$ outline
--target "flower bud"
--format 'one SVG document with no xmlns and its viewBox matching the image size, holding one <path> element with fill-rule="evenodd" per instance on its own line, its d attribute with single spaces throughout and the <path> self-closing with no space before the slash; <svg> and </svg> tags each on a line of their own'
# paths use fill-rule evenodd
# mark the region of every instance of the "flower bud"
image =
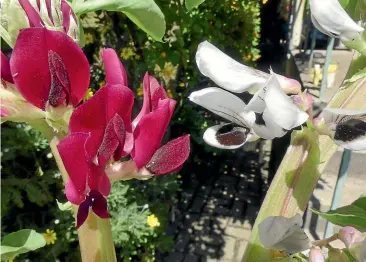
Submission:
<svg viewBox="0 0 366 262">
<path fill-rule="evenodd" d="M 350 248 L 348 249 L 351 254 L 355 258 L 359 260 L 357 261 L 364 262 L 366 261 L 366 240 L 361 241 L 363 242 L 358 242 L 351 244 Z"/>
<path fill-rule="evenodd" d="M 306 112 L 307 111 L 312 108 L 313 100 L 312 96 L 305 91 L 294 96 L 293 99 L 294 103 L 302 110 Z"/>
<path fill-rule="evenodd" d="M 299 94 L 301 91 L 301 85 L 297 80 L 289 78 L 279 75 L 277 75 L 277 78 L 280 84 L 282 91 L 288 95 L 292 95 Z"/>
<path fill-rule="evenodd" d="M 50 30 L 61 31 L 69 35 L 78 44 L 80 39 L 78 21 L 76 16 L 67 1 L 63 0 L 6 0 L 1 2 L 1 22 L 8 34 L 12 45 L 14 45 L 20 30 L 29 27 L 44 27 Z"/>
<path fill-rule="evenodd" d="M 340 240 L 344 243 L 347 248 L 349 248 L 351 244 L 353 244 L 361 242 L 365 239 L 365 237 L 361 232 L 354 228 L 349 226 L 347 226 L 339 230 L 339 232 L 338 235 Z"/>
<path fill-rule="evenodd" d="M 320 249 L 316 247 L 312 247 L 310 250 L 308 261 L 309 262 L 325 262 L 325 258 L 322 253 Z"/>
</svg>

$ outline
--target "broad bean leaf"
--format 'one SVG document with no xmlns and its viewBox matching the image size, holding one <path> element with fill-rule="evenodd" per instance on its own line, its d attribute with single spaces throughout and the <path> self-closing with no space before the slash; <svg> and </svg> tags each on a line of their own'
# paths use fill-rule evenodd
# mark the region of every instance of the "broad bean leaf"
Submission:
<svg viewBox="0 0 366 262">
<path fill-rule="evenodd" d="M 188 10 L 189 11 L 196 7 L 205 1 L 206 0 L 186 0 L 185 3 L 185 5 Z"/>
<path fill-rule="evenodd" d="M 83 14 L 99 10 L 113 11 L 117 11 L 122 12 L 130 19 L 139 27 L 153 38 L 154 40 L 161 41 L 165 33 L 166 28 L 166 24 L 165 20 L 164 15 L 160 9 L 153 0 L 90 0 L 82 1 L 78 0 L 80 1 L 76 1 L 73 7 L 74 12 L 79 16 Z"/>
<path fill-rule="evenodd" d="M 361 197 L 348 206 L 344 206 L 334 210 L 331 210 L 327 212 L 323 212 L 312 209 L 311 210 L 323 218 L 334 224 L 341 226 L 351 226 L 356 228 L 362 232 L 366 232 L 366 196 L 362 195 Z"/>
<path fill-rule="evenodd" d="M 46 245 L 45 238 L 39 233 L 31 229 L 24 229 L 19 231 L 9 234 L 3 237 L 1 244 L 1 260 L 6 261 L 12 259 L 16 256 L 27 252 L 35 250 L 42 247 Z"/>
</svg>

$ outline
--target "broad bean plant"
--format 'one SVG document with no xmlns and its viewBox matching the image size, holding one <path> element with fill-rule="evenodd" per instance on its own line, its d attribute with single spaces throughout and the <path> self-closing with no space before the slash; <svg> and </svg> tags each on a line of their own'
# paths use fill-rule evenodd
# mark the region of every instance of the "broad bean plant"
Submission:
<svg viewBox="0 0 366 262">
<path fill-rule="evenodd" d="M 59 204 L 60 208 L 73 210 L 82 261 L 117 261 L 113 240 L 107 201 L 112 183 L 134 179 L 145 180 L 177 171 L 183 166 L 190 154 L 190 134 L 177 137 L 162 145 L 162 141 L 177 104 L 171 94 L 155 77 L 147 72 L 142 80 L 143 105 L 137 114 L 133 114 L 134 94 L 129 85 L 128 74 L 114 48 L 102 48 L 99 56 L 104 72 L 103 85 L 96 93 L 85 99 L 90 91 L 90 65 L 82 49 L 86 42 L 80 16 L 100 10 L 122 12 L 155 41 L 162 41 L 166 29 L 164 15 L 153 0 L 136 1 L 118 0 L 75 0 L 70 3 L 64 0 L 6 0 L 1 2 L 1 37 L 12 49 L 10 57 L 1 52 L 1 121 L 24 122 L 43 133 L 48 141 L 64 183 L 64 192 L 68 202 Z M 312 113 L 312 99 L 296 80 L 278 74 L 270 69 L 266 73 L 237 62 L 203 37 L 195 56 L 197 71 L 217 85 L 190 93 L 188 99 L 222 118 L 224 122 L 207 128 L 203 134 L 203 140 L 211 146 L 221 149 L 238 149 L 246 143 L 259 139 L 273 139 L 291 132 L 291 143 L 270 187 L 257 218 L 242 261 L 364 261 L 366 257 L 365 225 L 363 216 L 366 212 L 366 197 L 361 197 L 349 206 L 324 213 L 313 211 L 344 228 L 329 238 L 311 242 L 302 228 L 301 214 L 305 209 L 326 163 L 339 146 L 354 151 L 366 149 L 366 35 L 364 28 L 366 5 L 365 0 L 310 0 L 311 19 L 316 29 L 329 36 L 339 38 L 347 47 L 354 50 L 354 57 L 345 80 L 320 117 L 314 119 Z M 47 237 L 31 229 L 23 229 L 3 237 L 1 254 L 3 260 L 12 260 L 20 254 L 37 249 L 56 239 L 52 231 L 47 232 Z M 204 1 L 186 0 L 185 5 L 189 11 Z M 331 243 L 340 239 L 346 246 L 342 249 L 332 248 Z M 251 93 L 251 99 L 246 103 L 239 98 L 240 93 Z M 152 228 L 160 223 L 153 215 L 147 218 Z M 170 82 L 162 76 L 165 84 Z M 173 28 L 168 35 L 174 35 Z"/>
</svg>

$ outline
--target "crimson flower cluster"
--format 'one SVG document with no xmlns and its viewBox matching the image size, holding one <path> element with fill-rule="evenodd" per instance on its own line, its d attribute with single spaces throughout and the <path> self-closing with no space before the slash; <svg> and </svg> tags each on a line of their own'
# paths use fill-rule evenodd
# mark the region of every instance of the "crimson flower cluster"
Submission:
<svg viewBox="0 0 366 262">
<path fill-rule="evenodd" d="M 63 32 L 50 31 L 44 28 L 29 28 L 21 31 L 19 35 L 8 66 L 7 59 L 2 59 L 2 78 L 14 83 L 21 95 L 30 103 L 43 110 L 68 106 L 75 107 L 71 116 L 69 124 L 68 134 L 57 146 L 62 160 L 69 176 L 65 188 L 67 199 L 72 203 L 79 206 L 77 217 L 77 227 L 81 226 L 87 218 L 90 210 L 100 217 L 105 218 L 109 217 L 106 198 L 110 192 L 111 186 L 110 179 L 105 170 L 113 163 L 118 163 L 123 158 L 129 156 L 134 167 L 133 173 L 138 177 L 139 173 L 154 175 L 163 175 L 179 169 L 188 157 L 190 150 L 189 135 L 179 137 L 161 146 L 162 139 L 172 117 L 176 102 L 168 96 L 164 89 L 155 78 L 146 73 L 143 82 L 144 95 L 142 108 L 137 116 L 133 120 L 132 111 L 134 100 L 133 92 L 127 87 L 127 74 L 115 51 L 111 49 L 102 50 L 101 55 L 104 66 L 106 85 L 99 90 L 88 100 L 84 104 L 80 103 L 89 85 L 90 71 L 88 62 L 82 51 L 74 41 Z"/>
</svg>

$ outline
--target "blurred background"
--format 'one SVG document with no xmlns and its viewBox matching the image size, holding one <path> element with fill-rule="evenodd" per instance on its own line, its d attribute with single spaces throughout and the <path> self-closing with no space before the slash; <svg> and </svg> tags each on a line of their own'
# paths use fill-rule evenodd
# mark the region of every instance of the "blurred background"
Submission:
<svg viewBox="0 0 366 262">
<path fill-rule="evenodd" d="M 114 182 L 111 194 L 108 199 L 115 242 L 119 261 L 239 261 L 243 253 L 260 204 L 289 143 L 289 135 L 272 141 L 259 140 L 235 151 L 218 150 L 204 144 L 202 137 L 204 130 L 219 120 L 207 111 L 189 102 L 187 98 L 192 91 L 215 84 L 200 74 L 195 64 L 195 53 L 199 43 L 208 40 L 238 61 L 265 71 L 271 66 L 275 72 L 300 80 L 306 86 L 312 85 L 317 107 L 322 108 L 319 84 L 314 83 L 315 76 L 313 67 L 317 63 L 323 66 L 327 52 L 310 50 L 312 33 L 305 1 L 275 0 L 210 0 L 188 13 L 181 0 L 156 0 L 167 21 L 167 31 L 163 42 L 155 42 L 139 29 L 123 14 L 110 12 L 95 12 L 82 16 L 86 45 L 84 49 L 91 65 L 92 79 L 90 88 L 85 100 L 101 87 L 105 85 L 102 64 L 99 53 L 102 47 L 112 47 L 117 51 L 128 73 L 129 87 L 135 91 L 135 114 L 142 104 L 142 79 L 146 71 L 158 78 L 170 96 L 178 101 L 175 113 L 165 138 L 167 140 L 190 132 L 192 139 L 192 151 L 189 159 L 178 173 L 143 181 Z M 17 257 L 16 261 L 80 261 L 77 238 L 71 211 L 60 211 L 56 201 L 66 202 L 62 182 L 46 140 L 41 134 L 24 124 L 4 123 L 2 127 L 1 199 L 2 235 L 24 228 L 31 228 L 39 232 L 53 231 L 58 239 L 54 243 L 36 251 Z M 329 180 L 323 180 L 319 190 L 328 194 L 312 198 L 319 208 L 323 208 L 321 198 L 331 199 L 341 156 L 341 152 L 334 158 Z M 344 49 L 342 58 L 332 57 L 335 64 L 349 62 L 353 54 Z M 315 48 L 326 49 L 327 38 L 318 33 Z M 317 219 L 310 216 L 313 226 L 307 226 L 316 233 Z M 336 88 L 326 90 L 328 98 Z M 312 52 L 315 59 L 307 66 Z M 355 166 L 356 173 L 360 170 Z"/>
</svg>

